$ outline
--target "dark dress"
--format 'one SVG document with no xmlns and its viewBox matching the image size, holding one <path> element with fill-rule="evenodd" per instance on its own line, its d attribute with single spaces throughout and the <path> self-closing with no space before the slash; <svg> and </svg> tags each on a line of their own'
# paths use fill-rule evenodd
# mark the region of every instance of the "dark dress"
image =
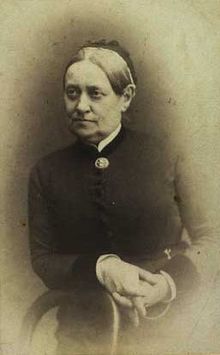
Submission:
<svg viewBox="0 0 220 355">
<path fill-rule="evenodd" d="M 214 186 L 206 175 L 206 170 L 193 155 L 180 156 L 170 151 L 166 145 L 149 136 L 129 130 L 123 127 L 117 137 L 99 153 L 95 147 L 85 145 L 79 141 L 64 149 L 51 154 L 40 161 L 32 171 L 29 189 L 29 208 L 30 242 L 32 264 L 35 271 L 49 288 L 67 289 L 71 292 L 77 290 L 102 290 L 95 276 L 95 265 L 98 257 L 103 254 L 113 253 L 119 255 L 124 260 L 155 272 L 163 270 L 169 273 L 175 281 L 177 289 L 177 297 L 166 316 L 155 322 L 147 328 L 157 332 L 156 339 L 166 333 L 169 325 L 169 334 L 176 327 L 182 314 L 184 320 L 185 311 L 179 311 L 193 304 L 194 300 L 198 307 L 198 290 L 206 289 L 214 279 L 218 269 L 220 220 L 217 195 L 213 190 Z M 71 323 L 66 322 L 67 315 L 71 313 L 68 307 L 80 308 L 79 304 L 65 306 L 59 313 L 60 329 L 69 329 L 69 339 L 77 335 L 71 333 Z M 98 157 L 106 157 L 110 164 L 106 169 L 98 169 L 94 164 Z M 190 240 L 184 242 L 181 237 L 184 226 L 190 235 Z M 166 249 L 170 250 L 167 258 Z M 138 335 L 143 334 L 139 328 Z M 148 337 L 154 338 L 149 332 Z M 179 334 L 184 334 L 184 328 Z M 141 336 L 142 341 L 147 337 Z M 143 331 L 146 335 L 146 326 Z"/>
</svg>

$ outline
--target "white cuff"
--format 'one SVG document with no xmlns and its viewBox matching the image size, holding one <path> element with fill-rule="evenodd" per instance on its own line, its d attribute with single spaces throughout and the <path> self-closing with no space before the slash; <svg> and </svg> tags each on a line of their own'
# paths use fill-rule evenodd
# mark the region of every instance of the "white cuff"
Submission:
<svg viewBox="0 0 220 355">
<path fill-rule="evenodd" d="M 119 256 L 115 254 L 103 254 L 105 255 L 101 255 L 98 259 L 96 263 L 96 275 L 100 283 L 103 285 L 104 283 L 103 279 L 102 274 L 101 262 L 106 259 L 110 257 L 113 257 L 118 259 L 121 260 Z"/>
<path fill-rule="evenodd" d="M 171 297 L 167 300 L 162 302 L 165 303 L 169 303 L 173 301 L 176 297 L 176 292 L 177 294 L 175 282 L 174 281 L 170 275 L 166 272 L 161 270 L 160 273 L 166 280 L 169 285 L 171 293 Z"/>
</svg>

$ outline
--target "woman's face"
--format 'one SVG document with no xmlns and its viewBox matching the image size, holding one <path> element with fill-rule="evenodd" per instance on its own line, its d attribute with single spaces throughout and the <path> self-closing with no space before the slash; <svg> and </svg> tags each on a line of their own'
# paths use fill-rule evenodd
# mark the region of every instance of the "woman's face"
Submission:
<svg viewBox="0 0 220 355">
<path fill-rule="evenodd" d="M 68 128 L 81 139 L 87 142 L 97 143 L 106 137 L 115 130 L 121 121 L 121 113 L 126 110 L 125 99 L 124 95 L 120 96 L 116 95 L 112 88 L 110 83 L 105 73 L 96 65 L 87 60 L 85 60 L 73 64 L 68 69 L 66 73 L 65 80 L 64 96 L 65 106 L 68 118 Z"/>
</svg>

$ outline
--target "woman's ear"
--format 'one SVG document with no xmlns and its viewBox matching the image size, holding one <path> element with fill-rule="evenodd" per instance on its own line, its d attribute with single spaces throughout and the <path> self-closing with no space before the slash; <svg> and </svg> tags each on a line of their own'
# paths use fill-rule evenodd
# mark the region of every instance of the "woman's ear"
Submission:
<svg viewBox="0 0 220 355">
<path fill-rule="evenodd" d="M 136 93 L 136 86 L 133 84 L 129 84 L 124 90 L 122 96 L 123 101 L 122 104 L 122 112 L 125 112 L 128 108 L 129 107 L 132 100 Z"/>
</svg>

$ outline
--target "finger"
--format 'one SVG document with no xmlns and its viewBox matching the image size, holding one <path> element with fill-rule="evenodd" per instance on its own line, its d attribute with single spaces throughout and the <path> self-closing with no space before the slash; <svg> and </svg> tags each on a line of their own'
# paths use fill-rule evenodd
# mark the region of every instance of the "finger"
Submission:
<svg viewBox="0 0 220 355">
<path fill-rule="evenodd" d="M 140 297 L 147 296 L 153 286 L 147 282 L 139 280 L 138 285 L 132 285 L 132 283 L 128 285 L 124 285 L 122 289 L 119 291 L 117 290 L 120 294 L 130 298 L 131 297 Z"/>
<path fill-rule="evenodd" d="M 133 323 L 135 327 L 138 327 L 140 323 L 140 322 L 137 310 L 135 308 L 133 314 L 134 315 L 133 318 Z"/>
<path fill-rule="evenodd" d="M 134 326 L 137 327 L 138 327 L 140 323 L 138 313 L 136 309 L 134 308 L 133 308 L 129 310 L 128 313 L 129 318 Z"/>
<path fill-rule="evenodd" d="M 158 297 L 153 291 L 152 293 L 145 297 L 143 297 L 143 302 L 145 306 L 146 307 L 150 307 L 158 303 Z"/>
<path fill-rule="evenodd" d="M 116 302 L 117 303 L 122 306 L 125 307 L 132 308 L 133 306 L 132 302 L 127 297 L 123 296 L 116 292 L 113 292 L 112 295 L 114 299 Z"/>
<path fill-rule="evenodd" d="M 113 292 L 117 290 L 117 286 L 116 282 L 113 281 L 112 278 L 107 275 L 104 275 L 106 276 L 102 279 L 104 279 L 103 282 L 104 280 L 104 285 L 108 290 L 108 291 L 112 293 Z"/>
<path fill-rule="evenodd" d="M 140 292 L 144 293 L 144 297 L 145 296 L 152 292 L 154 288 L 157 285 L 153 285 L 146 281 L 140 281 L 140 287 L 142 291 Z"/>
<path fill-rule="evenodd" d="M 134 297 L 132 301 L 134 306 L 137 311 L 138 315 L 141 317 L 145 317 L 146 315 L 146 310 L 144 302 L 144 299 L 141 297 Z"/>
<path fill-rule="evenodd" d="M 142 297 L 146 296 L 146 288 L 144 286 L 140 285 L 140 287 L 138 287 L 135 289 L 124 289 L 123 292 L 120 292 L 124 295 L 123 296 L 131 298 L 129 297 Z"/>
<path fill-rule="evenodd" d="M 135 308 L 134 310 L 134 323 L 135 327 L 138 327 L 140 323 L 140 322 L 137 310 Z"/>
<path fill-rule="evenodd" d="M 139 268 L 139 277 L 140 279 L 149 283 L 152 285 L 154 285 L 158 282 L 158 278 L 157 275 L 154 274 L 146 270 Z"/>
</svg>

